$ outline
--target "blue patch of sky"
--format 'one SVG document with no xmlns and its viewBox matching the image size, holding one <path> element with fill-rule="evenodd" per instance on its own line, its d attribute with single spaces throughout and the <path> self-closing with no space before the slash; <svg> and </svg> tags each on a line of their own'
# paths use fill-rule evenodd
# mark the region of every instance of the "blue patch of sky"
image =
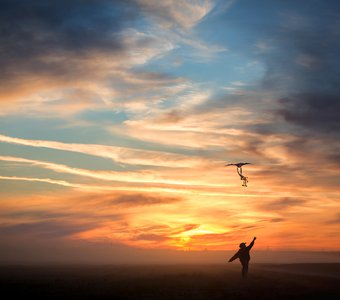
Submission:
<svg viewBox="0 0 340 300">
<path fill-rule="evenodd" d="M 233 81 L 240 81 L 248 83 L 255 81 L 262 77 L 263 73 L 261 65 L 252 64 L 253 60 L 248 59 L 248 58 L 232 52 L 227 52 L 223 53 L 219 53 L 207 63 L 199 63 L 196 61 L 190 59 L 185 59 L 185 62 L 176 70 L 178 75 L 190 78 L 193 81 L 199 83 L 209 83 L 216 87 L 224 86 Z M 248 72 L 243 72 L 246 67 Z"/>
<path fill-rule="evenodd" d="M 287 0 L 283 1 L 275 0 L 244 0 L 236 2 L 230 9 L 223 13 L 214 15 L 206 21 L 197 26 L 201 33 L 208 32 L 206 38 L 223 40 L 225 33 L 233 31 L 235 32 L 234 38 L 224 41 L 237 46 L 238 50 L 242 50 L 245 42 L 254 39 L 259 39 L 264 38 L 269 35 L 273 35 L 277 32 L 281 31 L 285 25 L 285 21 L 290 23 L 289 16 L 306 18 L 316 22 L 318 20 L 324 23 L 327 16 L 331 17 L 331 13 L 340 8 L 340 2 L 335 0 L 331 1 L 315 0 L 305 1 Z"/>
<path fill-rule="evenodd" d="M 51 139 L 51 136 L 53 136 L 53 132 L 55 129 L 65 125 L 65 121 L 61 119 L 51 119 L 41 118 L 25 117 L 21 115 L 11 115 L 7 116 L 1 116 L 0 121 L 1 134 L 10 136 L 17 137 L 32 139 Z"/>
<path fill-rule="evenodd" d="M 116 124 L 120 124 L 129 119 L 129 117 L 126 112 L 122 111 L 100 110 L 86 110 L 77 115 L 77 118 L 83 120 L 88 121 L 99 124 L 109 124 L 111 125 Z"/>
</svg>

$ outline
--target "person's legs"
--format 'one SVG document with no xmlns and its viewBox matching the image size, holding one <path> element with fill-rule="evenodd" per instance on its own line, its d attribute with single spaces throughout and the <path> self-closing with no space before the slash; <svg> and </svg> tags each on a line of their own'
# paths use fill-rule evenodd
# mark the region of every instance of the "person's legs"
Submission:
<svg viewBox="0 0 340 300">
<path fill-rule="evenodd" d="M 248 260 L 245 264 L 245 268 L 246 278 L 248 274 L 248 272 L 249 262 Z"/>
<path fill-rule="evenodd" d="M 247 278 L 248 270 L 249 263 L 248 261 L 244 261 L 243 263 L 242 261 L 242 276 L 243 278 Z"/>
</svg>

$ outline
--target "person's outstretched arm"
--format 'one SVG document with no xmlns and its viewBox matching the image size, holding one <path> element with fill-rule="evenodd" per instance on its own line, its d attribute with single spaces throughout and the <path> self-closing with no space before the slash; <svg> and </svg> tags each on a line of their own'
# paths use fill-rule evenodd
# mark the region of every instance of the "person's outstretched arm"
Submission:
<svg viewBox="0 0 340 300">
<path fill-rule="evenodd" d="M 228 262 L 232 262 L 233 261 L 239 257 L 239 250 L 238 252 L 234 254 L 235 255 L 231 257 Z"/>
<path fill-rule="evenodd" d="M 253 246 L 256 239 L 256 237 L 254 237 L 252 241 L 247 248 L 250 250 Z"/>
</svg>

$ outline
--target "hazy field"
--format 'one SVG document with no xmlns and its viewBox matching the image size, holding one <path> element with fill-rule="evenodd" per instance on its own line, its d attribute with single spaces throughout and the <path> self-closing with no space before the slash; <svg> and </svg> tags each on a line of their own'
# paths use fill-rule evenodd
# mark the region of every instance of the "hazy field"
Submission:
<svg viewBox="0 0 340 300">
<path fill-rule="evenodd" d="M 322 299 L 334 299 L 340 296 L 340 264 L 307 264 L 275 265 L 265 264 L 251 265 L 249 277 L 245 280 L 240 279 L 240 265 L 227 263 L 223 265 L 204 265 L 194 266 L 190 265 L 146 266 L 10 266 L 0 266 L 0 286 L 2 295 L 7 295 L 8 299 L 19 297 L 38 299 L 168 299 Z"/>
</svg>

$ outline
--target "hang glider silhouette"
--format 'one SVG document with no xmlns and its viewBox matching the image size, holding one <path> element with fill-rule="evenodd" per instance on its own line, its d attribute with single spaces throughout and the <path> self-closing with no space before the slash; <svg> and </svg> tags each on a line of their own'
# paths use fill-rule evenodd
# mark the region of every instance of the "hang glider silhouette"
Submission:
<svg viewBox="0 0 340 300">
<path fill-rule="evenodd" d="M 240 178 L 243 182 L 242 186 L 247 187 L 248 179 L 248 177 L 244 176 L 242 173 L 242 166 L 249 164 L 252 164 L 250 163 L 244 162 L 246 163 L 232 163 L 224 165 L 226 166 L 236 166 L 237 168 L 237 172 L 240 177 Z"/>
</svg>

